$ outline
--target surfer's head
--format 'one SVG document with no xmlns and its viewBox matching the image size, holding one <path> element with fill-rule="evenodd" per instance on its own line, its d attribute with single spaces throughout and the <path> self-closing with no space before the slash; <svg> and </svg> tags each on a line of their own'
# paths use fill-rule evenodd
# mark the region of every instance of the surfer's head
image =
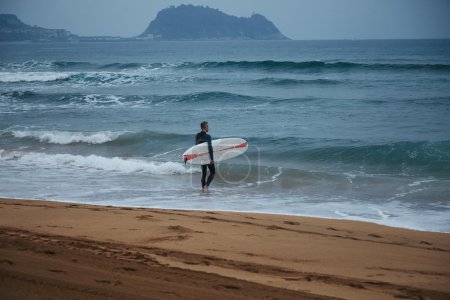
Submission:
<svg viewBox="0 0 450 300">
<path fill-rule="evenodd" d="M 204 122 L 201 122 L 200 126 L 202 131 L 208 132 L 208 122 L 206 121 L 202 121 Z"/>
</svg>

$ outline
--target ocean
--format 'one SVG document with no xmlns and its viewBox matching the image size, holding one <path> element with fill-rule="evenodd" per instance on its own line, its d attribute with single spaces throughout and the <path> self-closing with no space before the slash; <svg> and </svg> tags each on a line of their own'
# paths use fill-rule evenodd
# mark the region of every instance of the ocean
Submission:
<svg viewBox="0 0 450 300">
<path fill-rule="evenodd" d="M 338 40 L 332 41 L 214 41 L 142 42 L 130 41 L 62 43 L 0 43 L 0 197 L 40 199 L 120 206 L 258 212 L 359 220 L 412 229 L 450 232 L 450 40 Z M 218 163 L 216 176 L 207 194 L 201 192 L 200 166 L 184 165 L 181 154 L 193 145 L 200 123 L 208 120 L 212 138 L 241 137 L 248 140 L 249 148 L 245 155 Z"/>
</svg>

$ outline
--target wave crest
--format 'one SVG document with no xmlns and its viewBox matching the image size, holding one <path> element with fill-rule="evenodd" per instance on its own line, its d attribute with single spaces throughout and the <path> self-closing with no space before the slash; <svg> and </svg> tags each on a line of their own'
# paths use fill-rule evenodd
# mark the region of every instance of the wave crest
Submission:
<svg viewBox="0 0 450 300">
<path fill-rule="evenodd" d="M 310 84 L 315 85 L 313 84 L 320 85 L 333 85 L 341 83 L 341 82 L 337 80 L 325 79 L 301 79 L 281 78 L 263 78 L 254 80 L 253 79 L 253 83 L 265 85 L 282 86 L 288 86 L 305 85 Z"/>
<path fill-rule="evenodd" d="M 0 82 L 10 83 L 19 82 L 48 82 L 68 79 L 73 75 L 72 73 L 60 72 L 0 72 Z"/>
<path fill-rule="evenodd" d="M 265 61 L 236 61 L 214 62 L 214 61 L 195 64 L 196 63 L 186 63 L 182 66 L 187 67 L 214 68 L 227 68 L 250 69 L 258 69 L 268 71 L 286 71 L 307 70 L 318 71 L 327 70 L 344 71 L 360 69 L 378 71 L 400 71 L 404 70 L 408 71 L 412 70 L 435 71 L 450 71 L 450 65 L 446 64 L 398 64 L 376 63 L 364 63 L 342 62 L 305 61 L 300 62 L 290 61 L 279 61 L 267 60 Z"/>
<path fill-rule="evenodd" d="M 181 163 L 148 161 L 134 158 L 106 157 L 95 155 L 84 156 L 80 155 L 64 154 L 51 154 L 31 152 L 0 150 L 0 159 L 5 160 L 13 160 L 19 163 L 29 165 L 35 165 L 56 168 L 78 168 L 93 169 L 103 171 L 114 171 L 126 173 L 130 173 L 141 172 L 159 175 L 171 175 L 192 173 L 193 170 L 185 167 Z"/>
<path fill-rule="evenodd" d="M 32 60 L 20 63 L 0 63 L 0 71 L 81 71 L 104 70 L 118 71 L 125 70 L 144 70 L 175 69 L 179 68 L 186 69 L 219 69 L 224 68 L 245 69 L 257 69 L 269 71 L 319 70 L 352 70 L 356 69 L 390 71 L 407 71 L 416 70 L 450 72 L 450 64 L 431 64 L 409 63 L 359 63 L 344 61 L 331 62 L 317 61 L 276 61 L 272 60 L 250 61 L 219 61 L 187 62 L 174 64 L 165 62 L 146 63 L 132 62 L 127 63 L 115 62 L 104 64 L 98 64 L 87 62 L 61 61 L 54 61 L 50 62 L 46 61 L 41 62 Z"/>
<path fill-rule="evenodd" d="M 398 142 L 382 144 L 360 145 L 355 145 L 347 144 L 349 141 L 342 141 L 343 145 L 338 147 L 339 141 L 326 141 L 306 140 L 295 138 L 269 139 L 265 141 L 259 138 L 248 139 L 262 148 L 266 148 L 265 157 L 274 160 L 286 160 L 291 161 L 296 160 L 304 162 L 320 163 L 326 165 L 336 165 L 357 166 L 363 168 L 377 169 L 389 172 L 429 172 L 439 174 L 448 177 L 450 169 L 450 141 L 436 141 Z M 284 145 L 284 152 L 272 145 L 280 144 Z"/>
<path fill-rule="evenodd" d="M 89 133 L 78 132 L 62 131 L 43 131 L 21 130 L 12 130 L 12 135 L 17 138 L 29 138 L 37 140 L 41 142 L 53 144 L 59 144 L 64 145 L 77 143 L 100 144 L 112 141 L 118 138 L 123 133 L 119 132 L 105 131 Z"/>
<path fill-rule="evenodd" d="M 84 143 L 87 144 L 98 145 L 108 143 L 112 146 L 119 146 L 130 145 L 143 142 L 144 141 L 166 141 L 173 144 L 179 142 L 183 143 L 191 139 L 191 134 L 185 134 L 187 135 L 173 133 L 159 132 L 147 130 L 135 131 L 115 131 L 79 132 L 72 131 L 50 130 L 40 130 L 18 129 L 13 128 L 0 131 L 0 137 L 5 139 L 9 138 L 26 139 L 43 143 L 52 144 L 67 145 Z"/>
</svg>

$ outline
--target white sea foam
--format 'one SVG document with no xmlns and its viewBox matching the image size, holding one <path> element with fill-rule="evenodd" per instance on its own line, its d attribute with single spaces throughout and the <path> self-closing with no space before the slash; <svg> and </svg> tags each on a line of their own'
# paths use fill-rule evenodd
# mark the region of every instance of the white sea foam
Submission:
<svg viewBox="0 0 450 300">
<path fill-rule="evenodd" d="M 123 105 L 124 103 L 120 101 L 124 98 L 119 96 L 113 95 L 107 95 L 89 94 L 91 95 L 87 95 L 83 96 L 82 100 L 87 103 L 90 104 L 114 104 Z"/>
<path fill-rule="evenodd" d="M 34 130 L 13 130 L 12 133 L 14 137 L 19 138 L 33 138 L 45 143 L 56 144 L 61 144 L 63 145 L 68 144 L 79 143 L 100 144 L 112 141 L 118 138 L 123 132 L 102 131 L 89 133 L 81 132 L 60 131 Z"/>
<path fill-rule="evenodd" d="M 67 72 L 0 72 L 0 82 L 45 82 L 66 79 L 73 75 L 75 73 Z"/>
<path fill-rule="evenodd" d="M 180 163 L 170 162 L 163 162 L 149 161 L 141 159 L 131 158 L 112 157 L 112 158 L 95 155 L 84 156 L 80 155 L 64 154 L 52 154 L 33 152 L 18 151 L 0 150 L 0 159 L 14 161 L 18 164 L 25 166 L 32 167 L 36 166 L 46 168 L 78 168 L 105 171 L 115 171 L 125 173 L 143 172 L 144 173 L 165 175 L 184 174 L 192 173 L 193 170 L 184 166 Z"/>
<path fill-rule="evenodd" d="M 281 176 L 283 172 L 282 173 L 282 168 L 280 167 L 277 168 L 278 172 L 272 176 L 271 177 L 270 179 L 261 181 L 257 181 L 256 184 L 259 185 L 265 183 L 275 182 L 279 177 L 280 176 Z"/>
<path fill-rule="evenodd" d="M 429 178 L 427 179 L 415 181 L 412 183 L 408 184 L 408 186 L 418 186 L 424 183 L 429 183 L 437 180 L 433 178 Z"/>
<path fill-rule="evenodd" d="M 416 189 L 412 189 L 410 190 L 397 193 L 392 197 L 387 200 L 391 200 L 389 201 L 395 200 L 399 198 L 402 198 L 406 196 L 420 192 L 425 190 L 425 188 L 418 188 Z"/>
<path fill-rule="evenodd" d="M 339 216 L 343 218 L 348 217 L 349 215 L 338 210 L 335 210 L 334 213 Z"/>
<path fill-rule="evenodd" d="M 121 84 L 131 84 L 131 85 L 148 80 L 152 80 L 152 78 L 147 76 L 141 76 L 137 74 L 120 72 L 67 72 L 45 71 L 35 71 L 27 72 L 21 71 L 23 72 L 0 72 L 0 82 L 14 83 L 15 82 L 50 82 L 58 80 L 70 80 L 71 84 L 94 85 L 102 85 L 107 86 Z"/>
<path fill-rule="evenodd" d="M 62 72 L 45 70 L 41 71 L 19 71 L 15 72 L 7 71 L 0 71 L 0 82 L 8 83 L 23 82 L 51 82 L 55 81 L 66 80 L 68 84 L 72 85 L 95 86 L 137 85 L 152 82 L 184 82 L 193 81 L 195 77 L 189 76 L 178 76 L 159 74 L 154 70 L 140 70 L 115 72 L 107 71 L 60 71 Z"/>
<path fill-rule="evenodd" d="M 184 149 L 185 148 L 179 148 L 172 150 L 157 154 L 152 156 L 152 158 L 154 158 L 166 155 L 170 153 Z"/>
<path fill-rule="evenodd" d="M 372 210 L 376 211 L 379 217 L 383 220 L 387 220 L 390 216 L 391 215 L 387 214 L 380 209 L 375 207 L 371 207 Z"/>
<path fill-rule="evenodd" d="M 20 63 L 14 63 L 0 64 L 0 70 L 13 70 L 17 71 L 38 70 L 44 70 L 49 69 L 52 67 L 52 63 L 49 61 L 41 61 L 41 62 L 34 60 L 30 60 Z"/>
</svg>

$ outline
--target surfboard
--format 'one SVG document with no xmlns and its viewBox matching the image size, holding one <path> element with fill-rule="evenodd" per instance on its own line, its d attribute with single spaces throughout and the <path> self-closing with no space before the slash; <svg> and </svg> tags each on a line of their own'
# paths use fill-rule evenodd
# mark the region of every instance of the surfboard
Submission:
<svg viewBox="0 0 450 300">
<path fill-rule="evenodd" d="M 248 143 L 245 139 L 239 138 L 224 138 L 220 139 L 212 140 L 213 153 L 215 162 L 223 161 L 240 155 L 244 153 L 248 148 Z M 183 153 L 182 156 L 185 163 L 196 164 L 210 164 L 210 158 L 207 144 L 206 142 L 201 144 L 193 146 Z"/>
</svg>

